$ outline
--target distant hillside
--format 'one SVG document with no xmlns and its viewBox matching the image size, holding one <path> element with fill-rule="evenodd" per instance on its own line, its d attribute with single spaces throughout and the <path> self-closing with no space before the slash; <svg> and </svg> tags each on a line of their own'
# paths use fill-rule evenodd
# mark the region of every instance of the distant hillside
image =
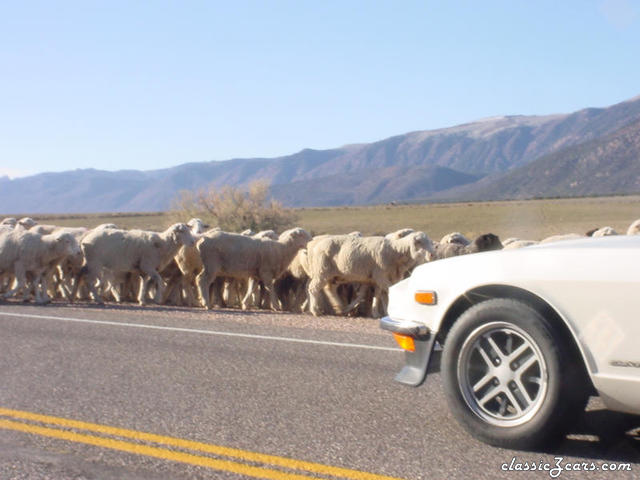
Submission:
<svg viewBox="0 0 640 480">
<path fill-rule="evenodd" d="M 379 203 L 393 200 L 407 201 L 446 196 L 460 188 L 470 192 L 468 185 L 485 176 L 491 178 L 559 150 L 591 141 L 612 133 L 640 119 L 640 96 L 607 108 L 589 108 L 570 114 L 543 116 L 514 116 L 493 118 L 444 129 L 413 132 L 368 144 L 351 145 L 323 151 L 306 149 L 292 155 L 271 159 L 261 158 L 185 164 L 163 170 L 106 172 L 93 169 L 41 174 L 12 180 L 0 177 L 0 213 L 22 212 L 45 213 L 128 211 L 165 211 L 179 190 L 227 184 L 243 186 L 256 179 L 266 179 L 272 183 L 274 194 L 288 205 L 333 205 Z"/>
<path fill-rule="evenodd" d="M 487 200 L 561 196 L 565 197 L 580 196 L 635 193 L 640 192 L 640 120 L 635 122 L 601 138 L 549 154 L 526 165 L 497 176 L 485 179 L 472 186 L 452 190 L 443 195 L 449 198 Z"/>
</svg>

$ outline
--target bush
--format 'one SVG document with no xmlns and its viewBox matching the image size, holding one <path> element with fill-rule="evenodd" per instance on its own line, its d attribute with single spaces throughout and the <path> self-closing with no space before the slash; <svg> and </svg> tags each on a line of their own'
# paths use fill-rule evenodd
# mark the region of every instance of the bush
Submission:
<svg viewBox="0 0 640 480">
<path fill-rule="evenodd" d="M 210 224 L 219 226 L 222 230 L 236 232 L 250 229 L 256 232 L 271 229 L 277 231 L 281 231 L 292 226 L 297 219 L 297 215 L 290 209 L 285 209 L 280 202 L 273 200 L 269 195 L 269 183 L 260 180 L 251 183 L 246 191 L 230 186 L 224 186 L 220 189 L 208 188 L 195 191 L 181 191 L 173 203 L 173 211 L 182 218 L 186 216 L 190 218 L 197 217 Z"/>
</svg>

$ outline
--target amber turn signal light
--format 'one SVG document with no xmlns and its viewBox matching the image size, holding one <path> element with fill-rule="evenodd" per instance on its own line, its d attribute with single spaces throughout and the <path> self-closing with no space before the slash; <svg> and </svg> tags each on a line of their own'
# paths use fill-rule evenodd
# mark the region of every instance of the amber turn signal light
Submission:
<svg viewBox="0 0 640 480">
<path fill-rule="evenodd" d="M 432 291 L 419 291 L 414 293 L 414 298 L 416 302 L 425 305 L 435 305 L 437 302 L 436 292 Z"/>
<path fill-rule="evenodd" d="M 413 352 L 415 351 L 415 345 L 413 337 L 396 333 L 394 331 L 393 335 L 396 341 L 401 348 L 408 351 Z"/>
</svg>

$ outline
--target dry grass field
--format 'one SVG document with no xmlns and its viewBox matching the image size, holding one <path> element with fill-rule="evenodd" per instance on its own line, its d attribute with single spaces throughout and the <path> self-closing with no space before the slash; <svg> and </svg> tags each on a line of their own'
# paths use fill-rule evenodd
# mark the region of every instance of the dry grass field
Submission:
<svg viewBox="0 0 640 480">
<path fill-rule="evenodd" d="M 472 238 L 481 233 L 492 232 L 504 239 L 512 236 L 529 239 L 540 239 L 550 235 L 565 233 L 584 233 L 591 229 L 603 226 L 610 226 L 623 234 L 631 222 L 640 217 L 640 195 L 626 196 L 489 202 L 357 207 L 313 208 L 296 209 L 299 219 L 297 223 L 315 234 L 326 233 L 346 233 L 357 230 L 367 235 L 388 233 L 399 228 L 408 227 L 424 231 L 435 240 L 452 231 L 459 231 Z M 137 228 L 161 230 L 177 220 L 174 213 L 115 213 L 113 214 L 31 215 L 41 223 L 50 223 L 67 226 L 84 226 L 91 227 L 104 223 L 113 223 L 123 228 Z"/>
</svg>

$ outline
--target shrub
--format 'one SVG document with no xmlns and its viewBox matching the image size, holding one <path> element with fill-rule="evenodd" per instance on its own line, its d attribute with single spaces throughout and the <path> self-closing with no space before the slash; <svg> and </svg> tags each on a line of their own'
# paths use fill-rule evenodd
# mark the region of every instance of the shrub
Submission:
<svg viewBox="0 0 640 480">
<path fill-rule="evenodd" d="M 250 229 L 256 232 L 269 229 L 281 231 L 292 226 L 297 219 L 297 215 L 290 209 L 284 208 L 281 203 L 272 199 L 269 195 L 269 184 L 265 181 L 259 180 L 251 183 L 246 190 L 228 186 L 224 186 L 218 189 L 210 187 L 196 191 L 181 191 L 173 202 L 173 212 L 182 218 L 189 217 L 198 217 L 209 224 L 219 226 L 222 230 L 236 232 Z"/>
</svg>

